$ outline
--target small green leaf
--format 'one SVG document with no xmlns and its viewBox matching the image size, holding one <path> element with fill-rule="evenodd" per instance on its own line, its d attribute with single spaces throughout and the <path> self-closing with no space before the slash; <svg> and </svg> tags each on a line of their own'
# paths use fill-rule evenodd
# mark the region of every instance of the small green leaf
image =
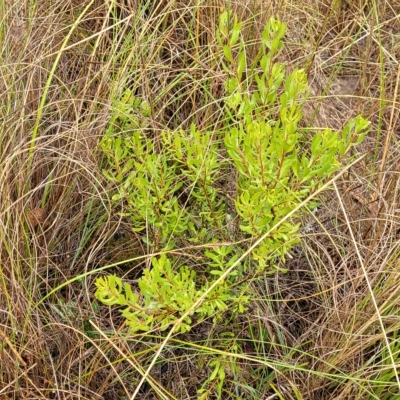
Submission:
<svg viewBox="0 0 400 400">
<path fill-rule="evenodd" d="M 232 54 L 231 49 L 229 46 L 225 45 L 223 47 L 223 52 L 226 59 L 231 63 L 233 62 Z"/>
<path fill-rule="evenodd" d="M 246 67 L 246 54 L 244 49 L 239 53 L 238 58 L 238 64 L 237 71 L 239 79 L 241 79 L 244 71 Z"/>
<path fill-rule="evenodd" d="M 233 47 L 238 41 L 242 25 L 243 24 L 237 24 L 239 25 L 235 25 L 232 31 L 231 35 L 230 44 L 229 42 L 230 47 Z"/>
</svg>

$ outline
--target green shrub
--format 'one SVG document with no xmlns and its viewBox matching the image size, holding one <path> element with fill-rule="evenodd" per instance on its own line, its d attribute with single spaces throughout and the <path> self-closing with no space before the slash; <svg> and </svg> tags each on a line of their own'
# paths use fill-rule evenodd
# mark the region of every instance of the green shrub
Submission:
<svg viewBox="0 0 400 400">
<path fill-rule="evenodd" d="M 200 131 L 193 125 L 188 133 L 181 130 L 163 132 L 158 138 L 152 137 L 145 121 L 150 107 L 145 101 L 135 98 L 129 90 L 113 102 L 114 112 L 101 145 L 106 157 L 104 176 L 118 187 L 112 199 L 123 209 L 122 214 L 130 218 L 133 230 L 139 233 L 151 253 L 163 251 L 164 255 L 152 258 L 152 268 L 144 270 L 135 290 L 116 276 L 98 277 L 96 296 L 103 304 L 123 306 L 122 314 L 133 331 L 147 331 L 156 327 L 165 329 L 186 313 L 202 297 L 202 302 L 180 326 L 182 332 L 190 330 L 193 314 L 197 322 L 229 309 L 233 315 L 243 312 L 251 296 L 246 291 L 246 281 L 258 274 L 279 271 L 278 263 L 298 240 L 299 221 L 303 210 L 296 212 L 291 220 L 284 221 L 254 249 L 251 255 L 208 293 L 212 284 L 227 271 L 244 251 L 243 243 L 251 243 L 260 238 L 320 187 L 339 169 L 350 148 L 360 143 L 365 136 L 368 122 L 360 116 L 350 121 L 340 133 L 328 129 L 318 132 L 310 139 L 299 129 L 298 124 L 302 117 L 302 108 L 309 91 L 304 70 L 296 69 L 286 77 L 285 65 L 277 60 L 286 26 L 273 18 L 269 20 L 263 32 L 259 51 L 253 62 L 248 61 L 245 44 L 241 32 L 242 24 L 225 11 L 221 16 L 217 39 L 223 55 L 222 65 L 226 73 L 225 126 L 221 131 Z M 188 244 L 204 245 L 177 257 L 170 251 Z"/>
</svg>

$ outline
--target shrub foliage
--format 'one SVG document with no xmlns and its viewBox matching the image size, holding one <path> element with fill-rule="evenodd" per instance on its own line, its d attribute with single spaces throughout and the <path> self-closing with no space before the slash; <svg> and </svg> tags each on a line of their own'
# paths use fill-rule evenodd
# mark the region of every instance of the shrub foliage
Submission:
<svg viewBox="0 0 400 400">
<path fill-rule="evenodd" d="M 148 102 L 134 96 L 129 89 L 114 101 L 112 116 L 101 146 L 105 155 L 104 176 L 117 187 L 112 198 L 148 247 L 150 254 L 158 252 L 162 256 L 153 256 L 150 269 L 145 269 L 135 288 L 114 275 L 97 278 L 96 296 L 103 304 L 121 306 L 123 315 L 132 331 L 148 331 L 155 328 L 165 329 L 190 310 L 189 314 L 179 326 L 181 332 L 189 331 L 193 319 L 199 321 L 212 316 L 216 318 L 229 308 L 232 315 L 242 314 L 251 298 L 246 282 L 260 274 L 284 271 L 281 262 L 298 239 L 300 217 L 307 210 L 299 209 L 293 216 L 273 229 L 284 217 L 324 184 L 341 166 L 345 155 L 365 137 L 368 122 L 360 116 L 353 119 L 339 133 L 328 129 L 317 132 L 311 137 L 298 125 L 302 117 L 302 108 L 309 92 L 305 70 L 296 69 L 287 75 L 284 64 L 278 60 L 286 25 L 272 18 L 267 23 L 263 32 L 257 57 L 250 63 L 247 58 L 241 23 L 228 12 L 223 12 L 216 37 L 221 50 L 221 61 L 225 74 L 224 123 L 222 128 L 203 132 L 193 125 L 190 130 L 165 131 L 155 137 L 146 122 L 151 110 Z M 252 252 L 251 256 L 240 262 L 234 270 L 225 273 L 236 262 L 247 246 L 272 230 Z M 187 246 L 184 257 L 172 251 Z M 223 275 L 227 275 L 211 290 L 213 283 Z M 202 298 L 201 305 L 193 310 L 192 305 Z M 317 204 L 308 204 L 308 210 Z"/>
</svg>

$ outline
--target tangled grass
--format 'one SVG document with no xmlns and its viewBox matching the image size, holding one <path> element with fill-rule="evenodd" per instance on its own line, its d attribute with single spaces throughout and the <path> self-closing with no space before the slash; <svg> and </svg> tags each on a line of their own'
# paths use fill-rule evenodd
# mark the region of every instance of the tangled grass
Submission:
<svg viewBox="0 0 400 400">
<path fill-rule="evenodd" d="M 259 0 L 201 1 L 68 0 L 64 2 L 4 0 L 0 4 L 0 40 L 3 58 L 0 67 L 0 370 L 0 399 L 191 399 L 400 399 L 399 232 L 399 118 L 400 1 L 275 1 L 268 5 Z M 289 273 L 268 275 L 250 284 L 257 298 L 241 321 L 233 323 L 227 314 L 225 323 L 217 325 L 207 320 L 184 335 L 174 335 L 166 342 L 162 333 L 128 334 L 119 314 L 94 301 L 95 280 L 105 269 L 135 283 L 150 257 L 110 199 L 112 188 L 101 173 L 102 153 L 97 149 L 110 117 L 114 98 L 125 87 L 148 101 L 152 110 L 145 124 L 155 137 L 164 129 L 186 129 L 194 122 L 199 128 L 218 129 L 223 121 L 223 70 L 214 35 L 222 7 L 231 7 L 243 22 L 250 57 L 267 18 L 273 14 L 289 24 L 282 58 L 290 69 L 305 67 L 312 91 L 304 117 L 304 125 L 312 129 L 342 127 L 350 117 L 361 113 L 372 122 L 373 129 L 359 149 L 365 157 L 334 182 L 321 207 L 303 221 L 302 240 L 285 265 Z"/>
</svg>

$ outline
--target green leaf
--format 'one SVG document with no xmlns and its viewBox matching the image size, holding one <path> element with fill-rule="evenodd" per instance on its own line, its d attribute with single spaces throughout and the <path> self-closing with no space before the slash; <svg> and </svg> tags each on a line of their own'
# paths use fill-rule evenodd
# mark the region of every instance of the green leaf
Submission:
<svg viewBox="0 0 400 400">
<path fill-rule="evenodd" d="M 244 49 L 239 53 L 238 58 L 238 62 L 237 73 L 240 80 L 242 76 L 244 71 L 246 68 L 246 54 Z"/>
<path fill-rule="evenodd" d="M 242 25 L 243 24 L 237 24 L 239 25 L 235 25 L 233 29 L 231 34 L 231 38 L 229 43 L 230 47 L 233 47 L 238 41 Z"/>
<path fill-rule="evenodd" d="M 233 62 L 232 54 L 231 49 L 229 46 L 225 45 L 223 47 L 223 52 L 226 59 L 231 63 Z"/>
</svg>

